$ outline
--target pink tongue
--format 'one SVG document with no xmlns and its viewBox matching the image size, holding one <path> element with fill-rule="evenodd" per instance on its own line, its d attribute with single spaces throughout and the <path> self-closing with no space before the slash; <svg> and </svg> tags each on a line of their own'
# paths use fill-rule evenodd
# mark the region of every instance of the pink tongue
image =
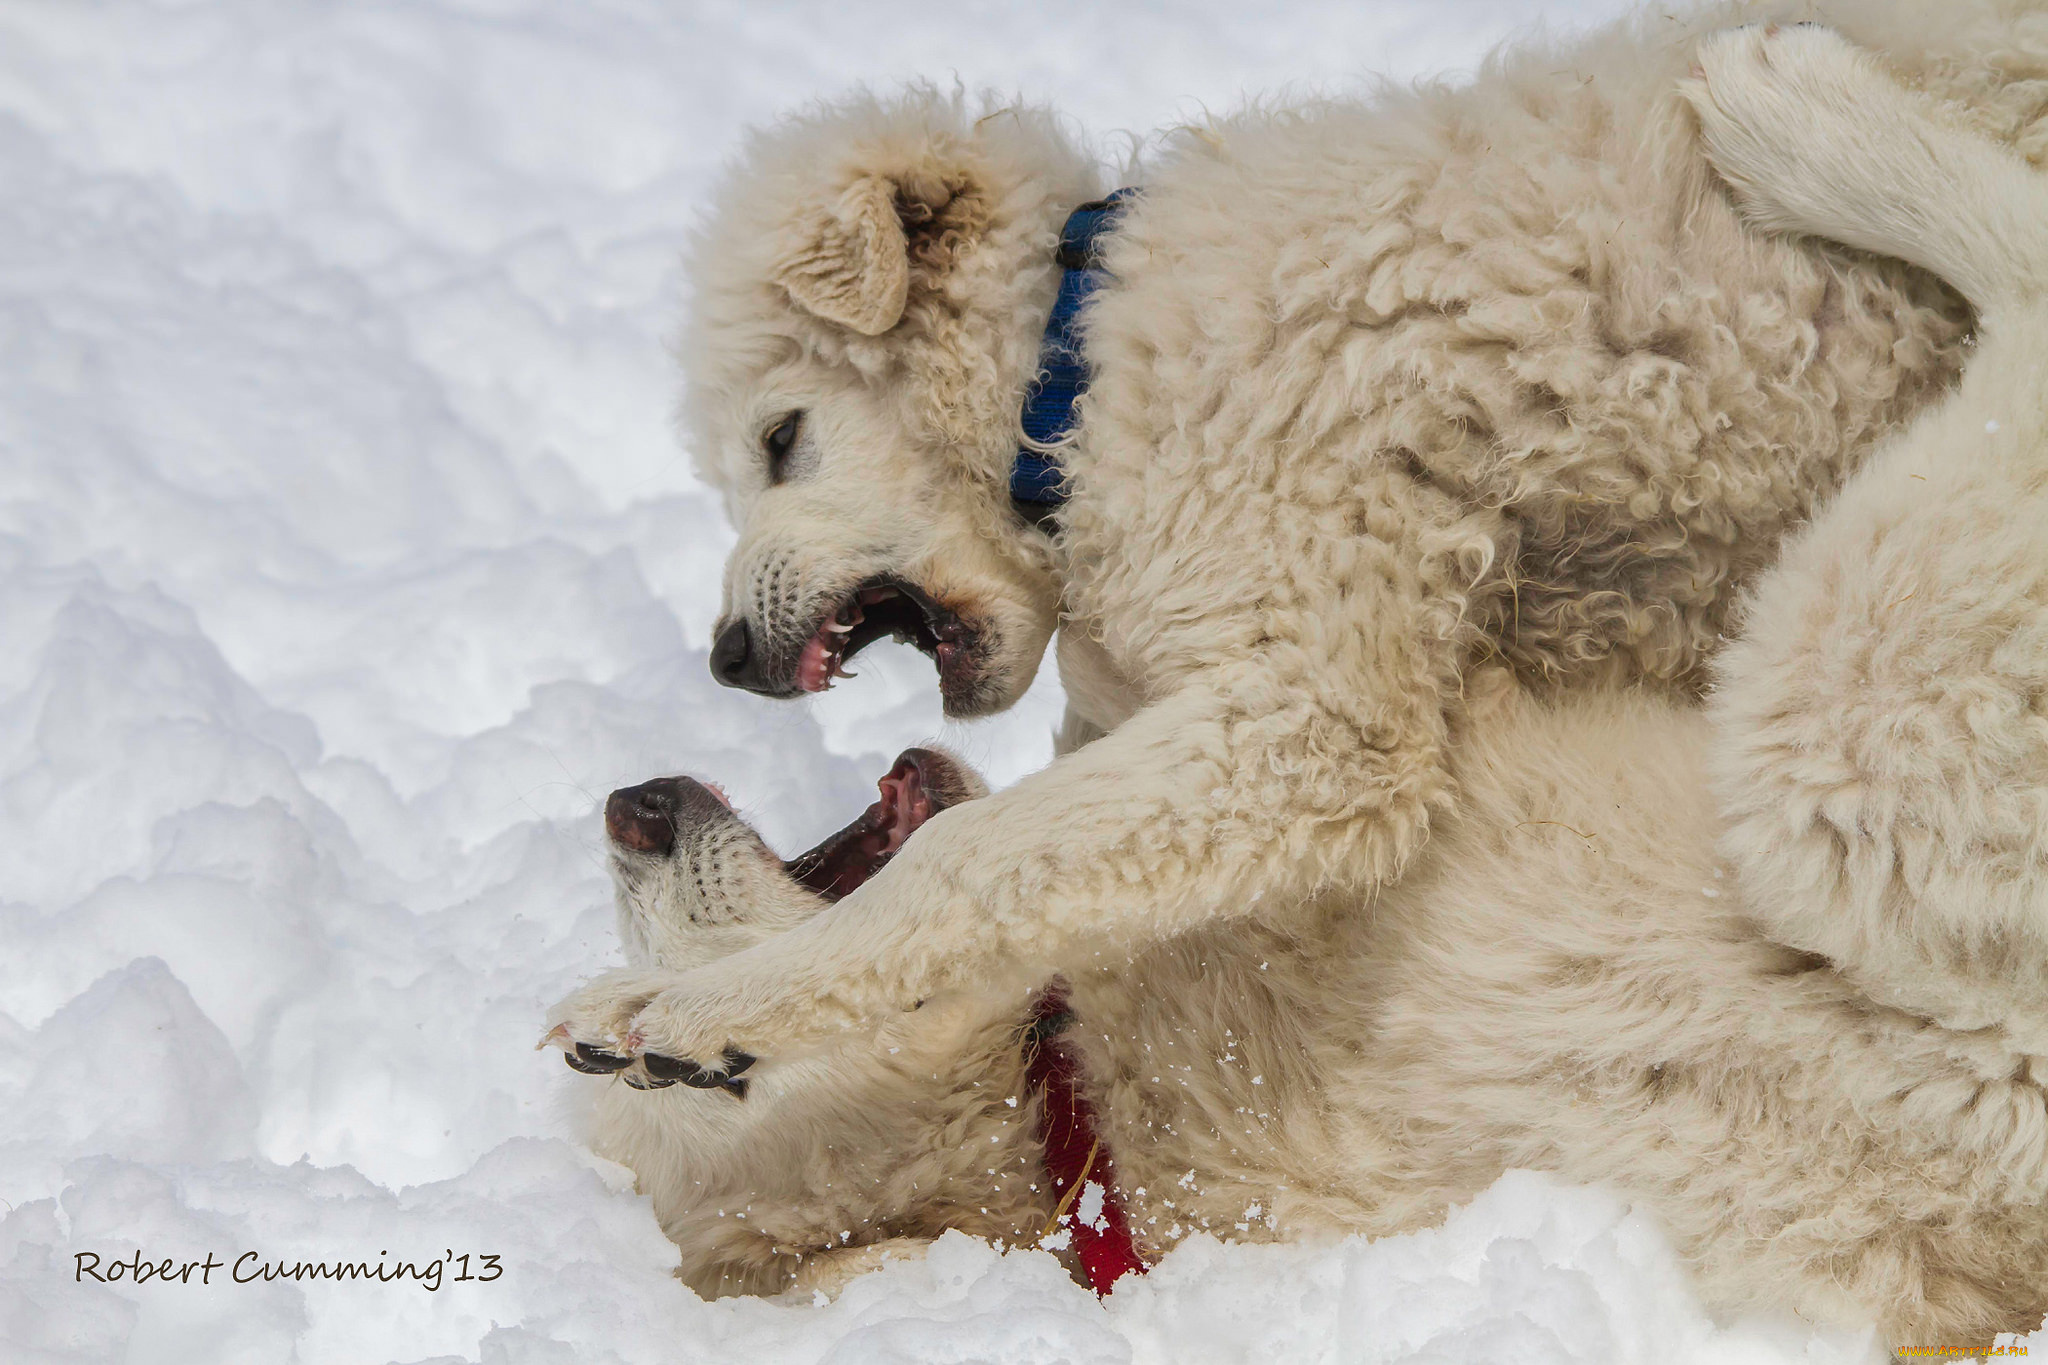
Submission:
<svg viewBox="0 0 2048 1365">
<path fill-rule="evenodd" d="M 881 826 L 889 836 L 889 848 L 892 853 L 932 815 L 931 804 L 923 789 L 922 780 L 916 769 L 908 764 L 903 764 L 879 781 Z"/>
<path fill-rule="evenodd" d="M 854 892 L 902 847 L 911 834 L 935 813 L 934 803 L 924 786 L 923 776 L 915 762 L 906 757 L 878 782 L 878 797 L 856 822 L 785 865 L 801 884 L 819 894 L 835 900 Z"/>
</svg>

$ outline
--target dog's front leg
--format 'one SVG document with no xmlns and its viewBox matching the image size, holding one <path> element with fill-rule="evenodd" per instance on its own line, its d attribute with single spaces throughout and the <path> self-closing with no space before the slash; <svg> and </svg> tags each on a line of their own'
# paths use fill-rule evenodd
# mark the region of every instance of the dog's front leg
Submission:
<svg viewBox="0 0 2048 1365">
<path fill-rule="evenodd" d="M 1137 949 L 1215 916 L 1253 911 L 1268 897 L 1286 902 L 1320 886 L 1376 882 L 1396 875 L 1449 795 L 1440 759 L 1442 716 L 1435 697 L 1408 695 L 1363 706 L 1304 685 L 1261 661 L 1186 684 L 1109 734 L 1005 792 L 940 814 L 875 880 L 804 926 L 699 971 L 654 998 L 630 1026 L 629 1046 L 712 1065 L 724 1048 L 771 1055 L 956 989 L 1016 989 L 1020 994 L 1061 968 Z"/>
<path fill-rule="evenodd" d="M 1245 559 L 1231 593 L 1203 598 L 1200 612 L 1162 603 L 1126 641 L 1115 677 L 1143 675 L 1145 704 L 1103 735 L 1001 793 L 942 812 L 871 882 L 803 926 L 700 971 L 650 1001 L 629 1032 L 639 1047 L 711 1066 L 726 1047 L 767 1057 L 958 988 L 1023 993 L 1055 972 L 1134 952 L 1215 917 L 1287 909 L 1311 891 L 1364 889 L 1397 877 L 1451 796 L 1442 750 L 1463 664 L 1476 644 L 1472 593 L 1498 561 L 1487 527 L 1438 490 L 1361 454 L 1360 471 L 1331 506 L 1239 491 L 1234 514 L 1247 535 L 1287 550 Z"/>
</svg>

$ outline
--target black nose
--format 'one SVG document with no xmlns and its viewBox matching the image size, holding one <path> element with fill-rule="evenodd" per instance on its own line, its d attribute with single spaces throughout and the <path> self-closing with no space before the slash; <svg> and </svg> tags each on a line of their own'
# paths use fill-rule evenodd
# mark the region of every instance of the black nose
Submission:
<svg viewBox="0 0 2048 1365">
<path fill-rule="evenodd" d="M 718 682 L 729 687 L 748 688 L 754 684 L 749 635 L 744 617 L 730 622 L 718 633 L 710 655 L 710 668 Z"/>
<path fill-rule="evenodd" d="M 606 831 L 614 843 L 633 851 L 666 856 L 673 850 L 679 829 L 693 826 L 726 807 L 713 793 L 688 777 L 668 777 L 612 792 L 605 805 Z"/>
</svg>

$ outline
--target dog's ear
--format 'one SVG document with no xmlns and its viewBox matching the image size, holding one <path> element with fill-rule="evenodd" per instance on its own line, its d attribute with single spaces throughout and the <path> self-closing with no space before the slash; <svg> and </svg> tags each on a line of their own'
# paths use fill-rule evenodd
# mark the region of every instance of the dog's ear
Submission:
<svg viewBox="0 0 2048 1365">
<path fill-rule="evenodd" d="M 792 240 L 776 262 L 773 276 L 795 303 L 816 316 L 872 337 L 886 332 L 902 318 L 913 288 L 931 281 L 946 270 L 961 247 L 978 237 L 987 220 L 987 197 L 969 175 L 921 169 L 897 176 L 866 174 L 856 179 L 834 198 L 815 205 L 798 220 Z"/>
<path fill-rule="evenodd" d="M 908 242 L 896 207 L 896 185 L 885 177 L 869 175 L 856 180 L 833 201 L 811 208 L 797 225 L 794 240 L 775 265 L 775 279 L 799 306 L 815 315 L 872 337 L 888 330 L 900 319 L 907 303 L 909 276 Z"/>
</svg>

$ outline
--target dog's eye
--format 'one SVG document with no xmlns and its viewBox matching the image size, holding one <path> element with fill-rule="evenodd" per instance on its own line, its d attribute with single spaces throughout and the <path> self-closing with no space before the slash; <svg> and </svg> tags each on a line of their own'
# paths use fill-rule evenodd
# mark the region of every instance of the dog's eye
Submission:
<svg viewBox="0 0 2048 1365">
<path fill-rule="evenodd" d="M 771 482 L 780 483 L 784 476 L 784 466 L 795 445 L 803 415 L 801 409 L 787 414 L 763 436 L 763 446 L 769 458 L 769 470 Z"/>
</svg>

